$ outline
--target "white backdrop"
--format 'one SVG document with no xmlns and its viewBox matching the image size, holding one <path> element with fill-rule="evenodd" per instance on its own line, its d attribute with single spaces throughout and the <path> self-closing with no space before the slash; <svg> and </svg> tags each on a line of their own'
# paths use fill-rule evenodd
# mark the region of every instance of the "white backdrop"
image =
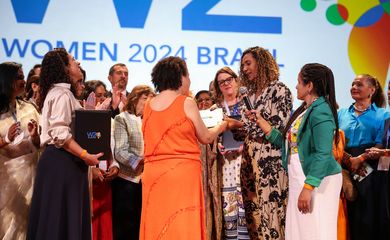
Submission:
<svg viewBox="0 0 390 240">
<path fill-rule="evenodd" d="M 117 62 L 124 62 L 129 67 L 129 83 L 127 89 L 130 90 L 137 84 L 143 83 L 151 86 L 150 77 L 151 69 L 159 59 L 170 52 L 186 58 L 192 82 L 191 90 L 195 93 L 199 90 L 208 88 L 208 84 L 214 77 L 215 71 L 226 65 L 238 72 L 241 53 L 247 48 L 258 45 L 268 49 L 274 54 L 280 66 L 281 75 L 280 80 L 286 83 L 296 96 L 295 88 L 298 71 L 305 63 L 318 62 L 329 66 L 334 72 L 336 81 L 338 102 L 342 108 L 352 103 L 349 92 L 350 85 L 355 75 L 348 57 L 348 39 L 352 26 L 347 24 L 336 26 L 329 23 L 325 16 L 326 9 L 332 1 L 317 1 L 317 6 L 313 12 L 304 11 L 300 5 L 300 1 L 230 0 L 191 1 L 187 0 L 135 0 L 130 7 L 121 6 L 117 8 L 124 11 L 124 17 L 120 18 L 114 3 L 126 3 L 125 0 L 111 1 L 99 0 L 0 0 L 0 61 L 14 61 L 22 63 L 26 74 L 33 65 L 40 62 L 44 54 L 51 48 L 63 46 L 75 56 L 87 72 L 87 80 L 98 79 L 108 83 L 107 77 L 110 66 Z M 187 7 L 192 15 L 183 10 L 190 2 L 201 7 L 206 4 L 211 5 L 204 11 L 209 15 L 225 15 L 224 19 L 212 20 L 208 23 L 197 22 L 208 18 Z M 280 24 L 275 27 L 256 25 L 258 20 L 264 17 L 275 17 Z M 38 5 L 42 9 L 46 4 L 47 8 L 40 20 L 34 10 Z M 145 18 L 141 16 L 140 10 L 131 11 L 136 5 L 146 8 Z M 140 20 L 141 23 L 126 23 L 131 26 L 125 26 L 125 19 Z M 264 31 L 276 31 L 276 33 L 268 33 Z M 146 19 L 143 27 L 142 19 Z M 151 3 L 149 10 L 147 2 Z M 222 22 L 228 24 L 222 27 Z M 299 103 L 295 101 L 294 108 Z M 200 26 L 200 30 L 193 30 Z"/>
</svg>

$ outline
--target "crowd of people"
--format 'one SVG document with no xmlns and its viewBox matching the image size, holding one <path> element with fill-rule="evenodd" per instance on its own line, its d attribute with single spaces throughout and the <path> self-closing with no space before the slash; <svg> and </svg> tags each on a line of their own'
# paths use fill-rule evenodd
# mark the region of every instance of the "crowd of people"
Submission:
<svg viewBox="0 0 390 240">
<path fill-rule="evenodd" d="M 349 240 L 390 239 L 390 112 L 385 109 L 386 102 L 383 87 L 376 78 L 367 73 L 357 75 L 352 82 L 350 93 L 354 102 L 347 108 L 338 109 L 334 77 L 331 69 L 320 63 L 306 63 L 297 73 L 296 95 L 280 80 L 278 65 L 270 52 L 262 47 L 251 47 L 243 52 L 238 73 L 226 66 L 217 71 L 208 88 L 192 94 L 190 72 L 184 60 L 178 57 L 168 57 L 160 60 L 151 70 L 151 81 L 127 91 L 129 71 L 125 64 L 116 63 L 108 71 L 109 88 L 100 80 L 87 80 L 87 73 L 76 59 L 63 48 L 56 48 L 46 53 L 42 61 L 30 70 L 26 82 L 21 63 L 5 62 L 0 65 L 0 238 L 7 240 L 39 240 L 68 239 L 75 240 L 170 239 L 219 240 L 226 239 Z M 111 153 L 107 159 L 100 159 L 104 153 L 91 153 L 81 147 L 75 138 L 74 112 L 78 109 L 111 111 Z M 215 111 L 222 110 L 224 118 L 213 126 L 207 126 L 202 118 L 202 111 Z M 303 103 L 293 108 L 293 95 Z M 390 101 L 390 87 L 387 96 Z"/>
</svg>

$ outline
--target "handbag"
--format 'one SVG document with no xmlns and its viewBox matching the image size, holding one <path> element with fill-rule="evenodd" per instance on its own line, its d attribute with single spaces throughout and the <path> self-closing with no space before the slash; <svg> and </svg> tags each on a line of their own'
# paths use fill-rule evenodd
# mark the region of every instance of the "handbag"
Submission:
<svg viewBox="0 0 390 240">
<path fill-rule="evenodd" d="M 348 201 L 352 201 L 356 200 L 358 194 L 357 189 L 355 185 L 353 179 L 352 181 L 351 175 L 349 171 L 345 169 L 342 169 L 342 191 L 344 194 L 344 196 Z"/>
</svg>

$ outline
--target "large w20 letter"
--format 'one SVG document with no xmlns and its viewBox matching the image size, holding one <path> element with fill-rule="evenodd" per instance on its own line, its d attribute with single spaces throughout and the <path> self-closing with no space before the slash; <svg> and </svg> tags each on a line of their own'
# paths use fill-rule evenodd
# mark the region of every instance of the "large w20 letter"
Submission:
<svg viewBox="0 0 390 240">
<path fill-rule="evenodd" d="M 44 16 L 49 3 L 49 0 L 12 0 L 12 4 L 16 18 L 18 23 L 42 23 L 43 19 Z"/>
<path fill-rule="evenodd" d="M 150 8 L 152 0 L 113 0 L 116 11 L 120 24 L 121 28 L 143 28 L 145 24 Z"/>
<path fill-rule="evenodd" d="M 282 21 L 281 17 L 266 17 L 240 16 L 218 15 L 208 15 L 207 12 L 218 3 L 222 0 L 193 0 L 182 10 L 182 29 L 185 30 L 211 31 L 230 32 L 264 33 L 277 34 L 281 34 L 282 25 Z"/>
</svg>

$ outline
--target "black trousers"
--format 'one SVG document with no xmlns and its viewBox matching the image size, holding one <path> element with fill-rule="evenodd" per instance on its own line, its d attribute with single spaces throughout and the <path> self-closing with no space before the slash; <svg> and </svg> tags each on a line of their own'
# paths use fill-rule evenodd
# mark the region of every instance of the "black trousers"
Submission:
<svg viewBox="0 0 390 240">
<path fill-rule="evenodd" d="M 113 234 L 114 240 L 139 240 L 139 233 L 141 213 L 142 203 L 142 183 L 135 183 L 124 179 L 120 177 L 116 177 L 112 182 L 112 208 L 113 230 Z"/>
</svg>

